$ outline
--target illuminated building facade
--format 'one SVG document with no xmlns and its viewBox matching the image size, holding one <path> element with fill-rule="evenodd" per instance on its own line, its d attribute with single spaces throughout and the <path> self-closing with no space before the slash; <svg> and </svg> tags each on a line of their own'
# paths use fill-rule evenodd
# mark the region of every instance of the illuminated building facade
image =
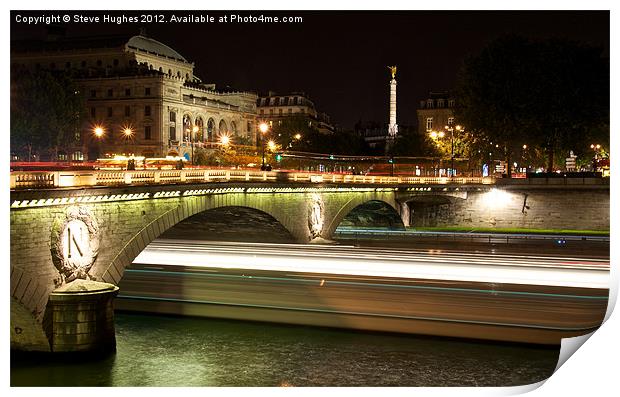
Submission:
<svg viewBox="0 0 620 397">
<path fill-rule="evenodd" d="M 74 160 L 90 160 L 107 155 L 122 154 L 143 155 L 147 157 L 160 157 L 168 155 L 180 155 L 190 160 L 196 147 L 214 147 L 222 135 L 230 136 L 232 142 L 245 143 L 254 142 L 256 133 L 256 94 L 247 92 L 217 92 L 214 84 L 204 84 L 194 73 L 194 64 L 166 45 L 145 35 L 72 38 L 58 38 L 46 41 L 24 41 L 12 43 L 11 62 L 13 67 L 22 67 L 32 70 L 41 69 L 67 73 L 75 79 L 86 102 L 87 120 L 82 127 L 80 146 L 67 156 Z M 94 132 L 98 126 L 104 132 L 98 136 Z"/>
<path fill-rule="evenodd" d="M 455 124 L 454 112 L 455 102 L 456 104 L 455 98 L 446 92 L 431 92 L 426 100 L 420 100 L 420 105 L 417 110 L 418 126 L 418 131 L 421 133 L 429 133 L 432 131 L 443 131 L 446 126 L 451 126 Z"/>
<path fill-rule="evenodd" d="M 295 92 L 285 95 L 279 95 L 272 91 L 265 96 L 261 96 L 257 99 L 258 119 L 272 123 L 270 124 L 281 123 L 286 117 L 302 117 L 306 119 L 310 128 L 315 128 L 320 132 L 326 134 L 330 134 L 334 133 L 335 129 L 331 122 L 330 117 L 325 113 L 318 112 L 315 107 L 314 103 L 305 93 L 299 92 Z"/>
</svg>

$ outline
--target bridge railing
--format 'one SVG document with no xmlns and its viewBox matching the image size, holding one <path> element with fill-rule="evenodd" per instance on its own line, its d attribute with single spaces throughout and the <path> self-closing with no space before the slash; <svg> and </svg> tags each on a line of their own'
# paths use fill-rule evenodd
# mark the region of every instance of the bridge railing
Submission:
<svg viewBox="0 0 620 397">
<path fill-rule="evenodd" d="M 11 172 L 10 181 L 10 189 L 17 189 L 102 186 L 137 185 L 187 183 L 232 182 L 283 182 L 316 183 L 358 184 L 446 184 L 450 183 L 463 184 L 494 184 L 494 178 L 470 177 L 421 177 L 330 174 L 295 172 L 286 172 L 243 170 L 207 169 L 186 169 L 184 170 L 152 170 L 118 171 L 104 170 L 82 171 L 17 171 Z"/>
</svg>

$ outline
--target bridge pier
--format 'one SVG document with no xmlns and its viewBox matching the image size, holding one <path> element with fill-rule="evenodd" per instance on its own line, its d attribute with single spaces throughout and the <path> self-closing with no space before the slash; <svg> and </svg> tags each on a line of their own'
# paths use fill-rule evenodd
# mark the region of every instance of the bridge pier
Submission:
<svg viewBox="0 0 620 397">
<path fill-rule="evenodd" d="M 48 314 L 51 318 L 51 328 L 48 332 L 52 352 L 89 352 L 110 353 L 116 350 L 113 300 L 120 289 L 115 285 L 87 280 L 77 279 L 55 290 L 50 294 Z"/>
</svg>

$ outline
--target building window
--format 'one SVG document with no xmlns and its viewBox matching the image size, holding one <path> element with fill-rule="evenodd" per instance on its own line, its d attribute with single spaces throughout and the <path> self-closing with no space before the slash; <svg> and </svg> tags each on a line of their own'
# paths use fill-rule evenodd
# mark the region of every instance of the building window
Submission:
<svg viewBox="0 0 620 397">
<path fill-rule="evenodd" d="M 452 108 L 455 106 L 455 101 L 454 99 L 450 99 L 448 102 L 448 106 Z"/>
<path fill-rule="evenodd" d="M 119 64 L 119 60 L 118 59 L 114 59 L 113 61 L 113 65 L 116 66 L 120 65 Z"/>
<path fill-rule="evenodd" d="M 145 96 L 150 96 L 151 94 L 151 89 L 150 87 L 146 87 L 145 90 Z"/>
<path fill-rule="evenodd" d="M 247 124 L 247 131 L 250 132 L 252 131 L 252 127 L 251 122 L 248 121 Z"/>
<path fill-rule="evenodd" d="M 90 93 L 91 98 L 95 98 L 96 96 L 96 90 L 91 90 Z"/>
<path fill-rule="evenodd" d="M 283 114 L 283 109 L 279 108 L 281 109 L 278 109 L 279 116 L 282 116 Z"/>
<path fill-rule="evenodd" d="M 427 131 L 431 131 L 433 128 L 433 119 L 432 117 L 428 117 L 427 119 L 426 117 L 426 129 Z"/>
<path fill-rule="evenodd" d="M 433 99 L 427 99 L 427 105 L 426 107 L 430 109 L 430 108 L 434 108 L 434 103 Z"/>
<path fill-rule="evenodd" d="M 270 113 L 270 115 L 273 115 L 274 113 L 274 109 L 269 109 Z"/>
<path fill-rule="evenodd" d="M 96 109 L 95 107 L 91 107 L 90 111 L 91 117 L 91 118 L 95 119 L 96 117 Z"/>
<path fill-rule="evenodd" d="M 151 126 L 145 126 L 144 129 L 144 139 L 146 140 L 150 140 L 152 139 L 151 134 Z"/>
<path fill-rule="evenodd" d="M 144 115 L 147 116 L 151 116 L 151 106 L 147 105 L 146 107 L 145 105 Z"/>
<path fill-rule="evenodd" d="M 452 126 L 454 123 L 454 117 L 449 117 L 447 122 L 448 126 Z"/>
<path fill-rule="evenodd" d="M 264 113 L 264 109 L 260 109 L 260 111 L 259 111 L 262 116 Z"/>
<path fill-rule="evenodd" d="M 130 117 L 131 113 L 130 108 L 129 106 L 125 106 L 125 117 Z"/>
<path fill-rule="evenodd" d="M 107 90 L 107 95 L 108 97 L 112 97 L 113 95 L 113 88 L 112 90 L 111 88 Z"/>
<path fill-rule="evenodd" d="M 170 126 L 169 129 L 169 139 L 172 140 L 176 140 L 176 127 L 174 126 Z"/>
<path fill-rule="evenodd" d="M 72 160 L 75 161 L 82 161 L 84 160 L 84 156 L 82 152 L 81 151 L 77 151 L 72 153 Z"/>
<path fill-rule="evenodd" d="M 169 115 L 169 121 L 173 123 L 176 123 L 176 113 L 174 112 L 170 112 Z"/>
<path fill-rule="evenodd" d="M 130 88 L 126 88 L 125 91 L 125 96 L 130 96 L 131 94 L 131 90 Z"/>
<path fill-rule="evenodd" d="M 107 117 L 112 117 L 113 115 L 113 109 L 112 107 L 108 107 L 107 110 Z"/>
<path fill-rule="evenodd" d="M 289 116 L 293 114 L 293 109 L 291 108 L 289 108 L 288 111 Z"/>
</svg>

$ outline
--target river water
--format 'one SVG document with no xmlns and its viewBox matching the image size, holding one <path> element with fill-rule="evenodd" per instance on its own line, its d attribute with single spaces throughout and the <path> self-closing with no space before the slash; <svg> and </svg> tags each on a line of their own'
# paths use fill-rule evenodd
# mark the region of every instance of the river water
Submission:
<svg viewBox="0 0 620 397">
<path fill-rule="evenodd" d="M 104 358 L 56 357 L 13 353 L 11 357 L 11 386 L 327 386 L 506 386 L 527 384 L 540 381 L 551 375 L 557 363 L 559 348 L 511 344 L 501 344 L 394 334 L 360 332 L 312 327 L 199 318 L 123 313 L 116 313 L 117 352 Z"/>
</svg>

